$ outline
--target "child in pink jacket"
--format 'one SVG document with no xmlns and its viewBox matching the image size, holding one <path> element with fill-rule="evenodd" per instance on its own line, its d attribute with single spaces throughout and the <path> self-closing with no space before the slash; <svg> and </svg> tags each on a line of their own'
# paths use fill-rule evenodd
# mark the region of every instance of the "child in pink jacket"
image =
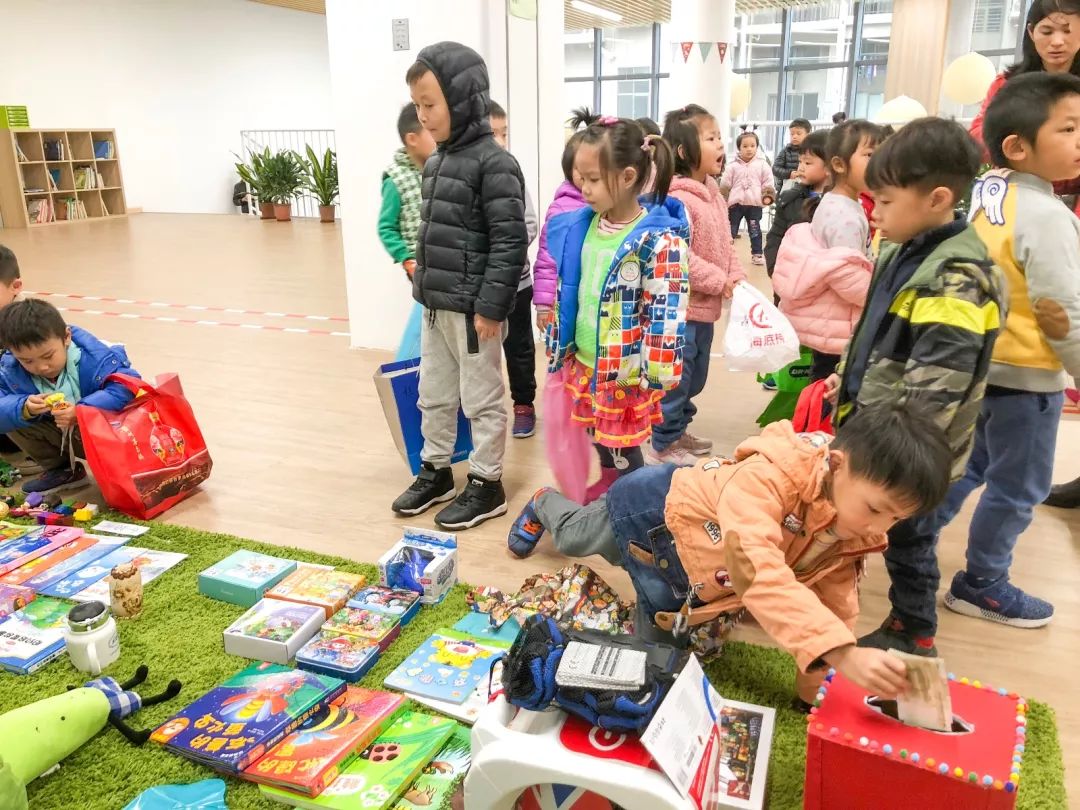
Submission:
<svg viewBox="0 0 1080 810">
<path fill-rule="evenodd" d="M 741 221 L 746 220 L 751 242 L 752 262 L 757 265 L 764 265 L 762 232 L 760 224 L 764 206 L 772 205 L 776 193 L 773 187 L 773 178 L 768 162 L 756 158 L 760 146 L 755 132 L 743 132 L 738 137 L 736 143 L 738 151 L 737 159 L 729 162 L 720 183 L 720 190 L 727 201 L 732 238 L 737 238 Z"/>
<path fill-rule="evenodd" d="M 558 273 L 556 263 L 549 251 L 547 239 L 548 225 L 555 216 L 582 208 L 587 205 L 580 191 L 581 178 L 575 175 L 573 167 L 576 149 L 581 139 L 580 133 L 576 132 L 567 140 L 562 157 L 562 164 L 565 180 L 556 190 L 553 200 L 547 210 L 544 223 L 540 233 L 537 257 L 533 270 L 534 283 L 533 304 L 537 312 L 537 327 L 542 333 L 546 332 L 551 323 L 557 287 Z M 569 123 L 576 128 L 583 124 L 587 126 L 596 118 L 586 107 L 575 111 Z"/>
<path fill-rule="evenodd" d="M 682 466 L 692 466 L 700 455 L 712 453 L 712 441 L 692 435 L 687 429 L 698 410 L 692 400 L 704 389 L 708 374 L 715 324 L 720 318 L 723 299 L 731 296 L 732 286 L 746 277 L 728 234 L 728 212 L 727 205 L 713 176 L 725 154 L 717 120 L 704 108 L 693 104 L 667 113 L 662 137 L 671 145 L 675 160 L 675 174 L 668 193 L 683 203 L 690 226 L 690 246 L 689 261 L 690 293 L 685 334 L 682 376 L 679 385 L 666 393 L 661 403 L 663 422 L 653 428 L 651 448 L 646 447 L 645 463 L 672 463 Z"/>
</svg>

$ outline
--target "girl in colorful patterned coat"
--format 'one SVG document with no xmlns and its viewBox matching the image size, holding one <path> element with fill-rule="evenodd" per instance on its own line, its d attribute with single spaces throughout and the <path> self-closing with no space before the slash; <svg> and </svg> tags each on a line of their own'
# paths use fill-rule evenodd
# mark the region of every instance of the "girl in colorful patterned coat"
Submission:
<svg viewBox="0 0 1080 810">
<path fill-rule="evenodd" d="M 588 501 L 603 493 L 620 474 L 643 466 L 642 446 L 650 437 L 653 425 L 663 421 L 660 403 L 665 391 L 678 386 L 682 372 L 689 285 L 687 242 L 689 230 L 682 203 L 666 196 L 674 173 L 672 149 L 659 137 L 645 134 L 633 120 L 604 117 L 584 129 L 575 155 L 574 170 L 582 179 L 581 193 L 590 207 L 558 216 L 548 223 L 547 246 L 557 265 L 559 276 L 553 323 L 547 337 L 551 373 L 563 371 L 574 405 L 571 419 L 590 430 L 601 461 L 602 479 L 588 489 Z M 653 194 L 638 198 L 654 163 L 656 184 Z"/>
</svg>

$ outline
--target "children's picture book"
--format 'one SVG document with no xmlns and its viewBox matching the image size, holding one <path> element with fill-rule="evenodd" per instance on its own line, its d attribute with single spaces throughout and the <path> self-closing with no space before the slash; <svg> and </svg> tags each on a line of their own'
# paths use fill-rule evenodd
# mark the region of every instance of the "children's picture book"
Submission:
<svg viewBox="0 0 1080 810">
<path fill-rule="evenodd" d="M 187 558 L 186 554 L 153 550 L 143 550 L 132 561 L 139 569 L 144 587 L 167 571 L 174 567 Z M 72 596 L 73 601 L 83 602 L 96 600 L 109 604 L 110 597 L 108 576 Z"/>
<path fill-rule="evenodd" d="M 21 675 L 30 674 L 63 653 L 65 645 L 63 630 L 71 604 L 50 598 L 37 598 L 25 607 L 8 616 L 0 625 L 0 667 L 10 672 Z"/>
<path fill-rule="evenodd" d="M 364 609 L 399 617 L 402 627 L 406 626 L 420 610 L 420 596 L 418 592 L 402 589 L 393 589 L 377 585 L 373 585 L 362 589 L 348 601 L 347 607 Z"/>
<path fill-rule="evenodd" d="M 125 536 L 131 538 L 138 537 L 150 531 L 150 527 L 112 520 L 105 520 L 98 523 L 94 526 L 95 531 L 102 532 L 109 534 Z"/>
<path fill-rule="evenodd" d="M 261 785 L 260 789 L 267 797 L 284 804 L 306 808 L 340 810 L 389 810 L 443 747 L 454 731 L 456 724 L 451 720 L 405 711 L 398 715 L 394 722 L 317 797 L 313 798 L 294 792 Z"/>
<path fill-rule="evenodd" d="M 300 668 L 341 678 L 349 682 L 356 682 L 366 674 L 378 660 L 381 650 L 364 639 L 358 636 L 341 633 L 322 631 L 296 653 L 296 663 Z"/>
<path fill-rule="evenodd" d="M 83 535 L 66 544 L 44 554 L 17 568 L 12 570 L 0 577 L 0 583 L 11 585 L 21 585 L 33 577 L 95 545 L 97 541 L 92 535 Z"/>
<path fill-rule="evenodd" d="M 314 715 L 243 773 L 243 778 L 296 791 L 311 796 L 317 796 L 363 751 L 388 727 L 404 702 L 401 695 L 350 686 L 343 695 Z"/>
<path fill-rule="evenodd" d="M 24 536 L 32 531 L 36 531 L 38 527 L 31 525 L 24 525 L 12 523 L 5 521 L 0 521 L 0 547 L 9 541 Z"/>
<path fill-rule="evenodd" d="M 447 629 L 440 629 L 402 662 L 384 681 L 385 686 L 415 695 L 429 697 L 457 704 L 464 703 L 482 681 L 486 683 L 492 661 L 512 645 L 494 641 L 481 642 L 466 634 Z"/>
<path fill-rule="evenodd" d="M 324 608 L 325 615 L 328 620 L 339 610 L 343 608 L 348 600 L 367 583 L 363 575 L 334 570 L 326 571 L 306 567 L 296 571 L 266 592 L 266 597 L 317 605 Z"/>
<path fill-rule="evenodd" d="M 409 697 L 415 702 L 469 726 L 474 725 L 481 712 L 488 704 L 491 685 L 494 684 L 496 690 L 500 689 L 502 668 L 502 663 L 496 663 L 489 677 L 482 678 L 470 695 L 460 704 L 409 693 Z"/>
<path fill-rule="evenodd" d="M 119 564 L 129 562 L 141 553 L 146 552 L 144 548 L 125 546 L 121 546 L 62 579 L 44 588 L 39 589 L 39 593 L 50 596 L 65 598 L 71 598 L 76 594 L 107 576 L 114 566 Z"/>
<path fill-rule="evenodd" d="M 241 550 L 201 572 L 198 579 L 199 592 L 206 596 L 249 608 L 264 597 L 265 592 L 297 569 L 294 561 Z"/>
<path fill-rule="evenodd" d="M 95 535 L 83 535 L 95 539 L 95 544 L 71 557 L 35 575 L 22 584 L 39 592 L 52 585 L 101 558 L 122 547 L 128 542 L 128 538 L 111 538 Z"/>
<path fill-rule="evenodd" d="M 691 655 L 641 738 L 642 743 L 682 796 L 699 809 L 738 808 L 742 810 L 760 810 L 764 804 L 766 780 L 775 716 L 775 709 L 723 699 L 706 678 L 695 656 Z"/>
<path fill-rule="evenodd" d="M 401 629 L 398 617 L 363 609 L 346 607 L 335 613 L 323 626 L 324 630 L 333 633 L 343 633 L 357 636 L 384 651 L 400 633 Z"/>
<path fill-rule="evenodd" d="M 394 806 L 393 810 L 450 810 L 452 794 L 463 780 L 471 764 L 471 734 L 468 728 L 458 725 L 451 736 L 429 764 L 423 768 L 421 775 L 409 786 Z"/>
<path fill-rule="evenodd" d="M 230 654 L 284 665 L 294 658 L 299 649 L 319 631 L 325 615 L 319 607 L 264 598 L 224 631 L 224 650 Z"/>
<path fill-rule="evenodd" d="M 454 625 L 453 629 L 459 632 L 467 634 L 481 641 L 494 641 L 512 645 L 522 630 L 516 619 L 511 617 L 498 626 L 492 624 L 490 615 L 473 611 L 471 611 Z"/>
<path fill-rule="evenodd" d="M 237 774 L 258 760 L 287 735 L 345 691 L 345 683 L 339 679 L 293 669 L 261 661 L 246 668 L 186 707 L 156 730 L 150 739 L 165 745 L 168 750 L 223 772 Z"/>
<path fill-rule="evenodd" d="M 5 574 L 73 541 L 84 534 L 83 529 L 59 526 L 40 527 L 29 533 L 0 545 L 0 574 Z"/>
<path fill-rule="evenodd" d="M 25 607 L 37 596 L 33 590 L 17 585 L 0 585 L 0 619 L 5 617 Z"/>
</svg>

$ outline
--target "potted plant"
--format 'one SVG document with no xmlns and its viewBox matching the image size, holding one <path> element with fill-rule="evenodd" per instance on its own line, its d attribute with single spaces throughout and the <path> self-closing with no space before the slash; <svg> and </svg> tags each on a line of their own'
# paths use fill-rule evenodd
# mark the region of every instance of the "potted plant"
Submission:
<svg viewBox="0 0 1080 810">
<path fill-rule="evenodd" d="M 321 161 L 309 144 L 306 148 L 307 153 L 306 170 L 307 168 L 306 188 L 313 193 L 319 203 L 320 221 L 326 223 L 333 223 L 335 219 L 335 205 L 339 192 L 338 171 L 336 153 L 327 147 Z"/>
<path fill-rule="evenodd" d="M 273 202 L 275 219 L 280 222 L 291 220 L 291 203 L 304 186 L 304 171 L 301 157 L 292 150 L 281 150 L 263 161 L 266 174 L 264 181 L 264 191 Z"/>
<path fill-rule="evenodd" d="M 272 157 L 268 146 L 261 152 L 252 152 L 249 163 L 239 162 L 235 164 L 238 175 L 248 186 L 252 195 L 258 199 L 261 219 L 265 220 L 274 218 L 273 202 L 268 195 L 265 187 L 266 181 L 266 172 L 265 163 Z"/>
</svg>

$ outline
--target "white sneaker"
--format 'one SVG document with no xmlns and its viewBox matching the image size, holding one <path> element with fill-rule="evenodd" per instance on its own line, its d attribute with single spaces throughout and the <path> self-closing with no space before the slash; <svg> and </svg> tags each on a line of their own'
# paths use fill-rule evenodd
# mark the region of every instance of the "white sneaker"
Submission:
<svg viewBox="0 0 1080 810">
<path fill-rule="evenodd" d="M 644 459 L 646 465 L 673 464 L 677 466 L 693 467 L 699 460 L 683 447 L 676 443 L 658 453 L 649 441 L 644 448 Z"/>
<path fill-rule="evenodd" d="M 695 456 L 706 456 L 711 454 L 713 450 L 713 441 L 701 437 L 697 437 L 688 431 L 675 443 Z"/>
</svg>

